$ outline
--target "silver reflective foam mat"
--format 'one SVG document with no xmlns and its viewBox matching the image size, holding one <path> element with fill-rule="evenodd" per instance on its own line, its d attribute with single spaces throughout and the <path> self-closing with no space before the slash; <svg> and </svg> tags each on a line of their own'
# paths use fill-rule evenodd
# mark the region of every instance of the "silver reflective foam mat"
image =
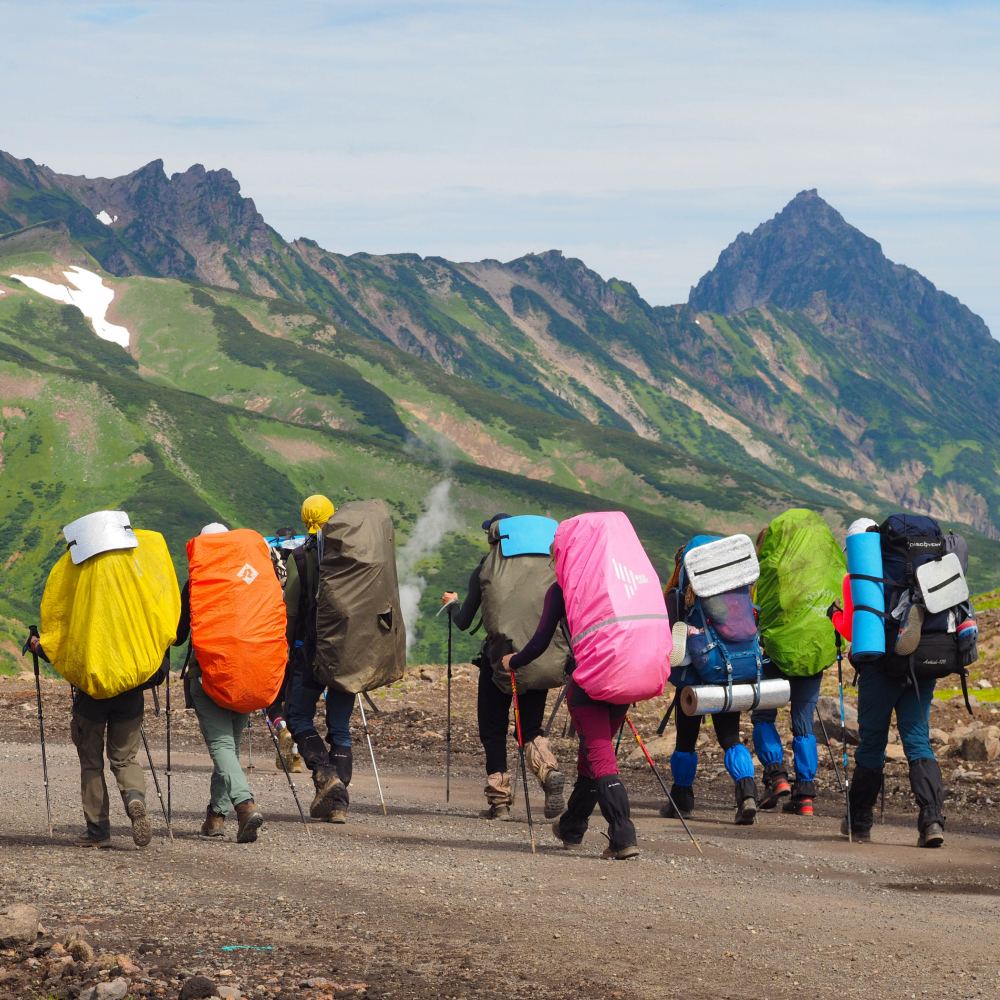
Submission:
<svg viewBox="0 0 1000 1000">
<path fill-rule="evenodd" d="M 759 577 L 759 566 L 754 545 L 746 534 L 737 534 L 691 549 L 684 557 L 684 565 L 693 591 L 699 597 L 710 597 L 742 587 L 752 585 Z"/>
<path fill-rule="evenodd" d="M 131 528 L 129 515 L 122 511 L 98 511 L 77 519 L 64 527 L 63 532 L 69 546 L 72 562 L 78 565 L 93 556 L 103 552 L 138 547 L 138 541 Z"/>
<path fill-rule="evenodd" d="M 963 572 L 960 559 L 956 553 L 950 552 L 940 559 L 925 563 L 916 569 L 915 575 L 923 595 L 925 607 L 929 613 L 934 614 L 952 607 L 969 599 L 969 588 Z"/>
<path fill-rule="evenodd" d="M 746 683 L 732 685 L 732 705 L 727 709 L 725 704 L 729 689 L 724 685 L 702 685 L 683 688 L 680 697 L 680 703 L 683 710 L 689 716 L 710 714 L 721 711 L 749 711 L 757 694 L 757 685 Z M 760 684 L 760 701 L 757 707 L 762 709 L 781 708 L 790 701 L 790 684 L 788 679 L 763 679 Z"/>
</svg>

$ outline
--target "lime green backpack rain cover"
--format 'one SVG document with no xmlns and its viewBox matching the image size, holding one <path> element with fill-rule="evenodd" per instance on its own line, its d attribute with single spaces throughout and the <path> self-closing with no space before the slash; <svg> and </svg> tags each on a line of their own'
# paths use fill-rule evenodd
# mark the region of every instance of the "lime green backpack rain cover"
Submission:
<svg viewBox="0 0 1000 1000">
<path fill-rule="evenodd" d="M 836 656 L 834 628 L 826 612 L 831 603 L 840 597 L 847 563 L 840 547 L 824 520 L 812 510 L 795 508 L 784 512 L 771 522 L 759 554 L 760 574 L 756 587 L 756 602 L 759 606 L 759 628 L 766 655 L 787 676 L 813 676 L 832 664 Z"/>
</svg>

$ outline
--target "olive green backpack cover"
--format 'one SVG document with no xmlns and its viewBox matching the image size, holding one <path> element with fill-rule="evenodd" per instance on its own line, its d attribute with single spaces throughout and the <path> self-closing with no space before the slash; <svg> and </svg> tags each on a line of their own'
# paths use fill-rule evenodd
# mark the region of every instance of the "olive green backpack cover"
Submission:
<svg viewBox="0 0 1000 1000">
<path fill-rule="evenodd" d="M 317 601 L 317 642 L 313 673 L 318 682 L 349 693 L 369 691 L 402 678 L 406 663 L 406 634 L 401 612 L 395 556 L 394 528 L 388 511 L 382 499 L 344 503 L 321 529 L 319 543 L 319 577 Z"/>
</svg>

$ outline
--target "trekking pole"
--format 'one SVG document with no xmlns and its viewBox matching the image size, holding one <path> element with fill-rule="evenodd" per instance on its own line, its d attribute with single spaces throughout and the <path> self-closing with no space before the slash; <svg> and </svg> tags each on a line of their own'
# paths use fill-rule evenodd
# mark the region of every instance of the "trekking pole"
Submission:
<svg viewBox="0 0 1000 1000">
<path fill-rule="evenodd" d="M 39 659 L 37 649 L 31 645 L 31 640 L 40 638 L 37 626 L 29 626 L 29 637 L 22 649 L 22 658 L 30 647 L 32 650 L 34 672 L 35 678 L 43 769 L 43 781 L 45 793 L 47 821 L 49 836 L 53 838 L 53 829 L 50 804 L 49 784 L 47 770 L 47 760 L 40 685 Z"/>
<path fill-rule="evenodd" d="M 252 732 L 250 719 L 249 715 L 246 727 L 248 743 L 248 766 L 247 768 L 248 774 L 253 772 L 252 755 Z"/>
<path fill-rule="evenodd" d="M 551 713 L 547 724 L 544 731 L 544 735 L 548 737 L 554 720 L 563 701 L 567 693 L 570 682 L 567 682 L 563 687 L 558 697 L 554 707 Z"/>
<path fill-rule="evenodd" d="M 667 797 L 676 815 L 680 820 L 686 832 L 700 853 L 704 853 L 701 848 L 673 799 L 671 794 L 643 742 L 630 716 L 626 713 L 625 717 L 639 745 L 660 785 Z"/>
<path fill-rule="evenodd" d="M 451 607 L 458 601 L 449 601 L 436 615 L 447 609 L 448 613 L 447 667 L 447 712 L 446 735 L 446 803 L 450 801 L 450 764 L 452 732 L 451 688 L 452 682 L 452 614 Z"/>
<path fill-rule="evenodd" d="M 526 772 L 525 754 L 521 726 L 514 668 L 510 671 L 519 754 L 522 779 L 524 786 L 524 790 L 530 842 L 532 855 L 536 852 Z"/>
<path fill-rule="evenodd" d="M 306 830 L 307 835 L 311 837 L 311 832 L 307 822 L 293 782 L 287 767 L 284 757 L 281 753 L 279 743 L 270 720 L 267 715 L 266 710 L 262 708 L 261 711 L 272 739 L 276 751 L 277 757 L 280 761 L 284 772 L 291 790 L 303 824 Z"/>
<path fill-rule="evenodd" d="M 836 648 L 842 731 L 844 776 L 843 785 L 845 794 L 847 825 L 849 843 L 853 843 L 850 812 L 847 738 L 842 669 L 842 645 L 840 632 L 836 632 Z"/>
<path fill-rule="evenodd" d="M 615 747 L 615 757 L 617 762 L 619 749 L 622 737 L 624 727 L 625 723 L 624 717 L 623 719 L 618 732 Z"/>
<path fill-rule="evenodd" d="M 167 811 L 154 765 L 152 759 L 149 746 L 143 725 L 140 725 L 140 732 L 147 756 L 151 772 L 165 822 L 167 826 L 168 837 L 173 840 L 173 836 L 167 816 Z"/>
<path fill-rule="evenodd" d="M 169 662 L 166 681 L 166 757 L 167 761 L 166 768 L 167 796 L 167 822 L 168 834 L 172 839 L 172 811 L 171 778 L 172 774 L 171 761 L 171 711 L 170 690 L 171 680 Z"/>
<path fill-rule="evenodd" d="M 840 790 L 844 793 L 844 784 L 841 778 L 840 773 L 829 737 L 822 714 L 820 713 L 818 717 L 820 721 L 827 747 L 831 757 L 831 762 L 834 768 Z"/>
<path fill-rule="evenodd" d="M 360 693 L 357 698 L 364 730 L 368 743 L 372 760 L 374 772 L 384 815 L 387 815 L 387 812 L 376 763 L 373 747 L 365 715 L 363 702 Z"/>
</svg>

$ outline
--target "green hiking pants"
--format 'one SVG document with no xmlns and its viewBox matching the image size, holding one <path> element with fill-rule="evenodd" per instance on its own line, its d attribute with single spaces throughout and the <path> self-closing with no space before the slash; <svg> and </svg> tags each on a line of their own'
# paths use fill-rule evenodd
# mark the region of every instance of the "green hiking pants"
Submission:
<svg viewBox="0 0 1000 1000">
<path fill-rule="evenodd" d="M 250 715 L 221 708 L 203 690 L 200 678 L 195 678 L 189 687 L 201 730 L 214 765 L 210 789 L 210 806 L 216 814 L 226 816 L 232 807 L 254 798 L 239 761 L 239 749 L 243 731 Z"/>
<path fill-rule="evenodd" d="M 105 775 L 104 749 L 106 744 L 108 762 L 115 777 L 124 805 L 137 798 L 145 802 L 145 784 L 143 771 L 136 759 L 141 741 L 142 714 L 122 720 L 112 712 L 104 721 L 96 722 L 86 718 L 74 710 L 71 720 L 71 737 L 78 751 L 81 769 L 81 795 L 88 836 L 92 840 L 104 840 L 110 837 L 110 807 Z"/>
</svg>

